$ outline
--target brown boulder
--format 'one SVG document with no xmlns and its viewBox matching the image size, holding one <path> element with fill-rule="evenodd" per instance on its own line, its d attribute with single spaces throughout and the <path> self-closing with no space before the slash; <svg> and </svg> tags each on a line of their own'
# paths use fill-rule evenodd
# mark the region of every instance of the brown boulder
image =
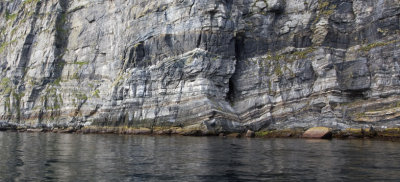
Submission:
<svg viewBox="0 0 400 182">
<path fill-rule="evenodd" d="M 43 132 L 44 130 L 40 128 L 31 128 L 26 130 L 28 132 Z"/>
<path fill-rule="evenodd" d="M 330 129 L 326 127 L 314 127 L 307 130 L 307 131 L 303 133 L 302 137 L 305 138 L 313 138 L 324 139 L 328 139 L 332 138 L 332 133 Z"/>
<path fill-rule="evenodd" d="M 239 133 L 231 133 L 226 136 L 228 137 L 241 138 L 241 134 Z"/>
<path fill-rule="evenodd" d="M 255 137 L 255 132 L 251 130 L 248 130 L 246 134 L 246 137 L 253 138 Z"/>
</svg>

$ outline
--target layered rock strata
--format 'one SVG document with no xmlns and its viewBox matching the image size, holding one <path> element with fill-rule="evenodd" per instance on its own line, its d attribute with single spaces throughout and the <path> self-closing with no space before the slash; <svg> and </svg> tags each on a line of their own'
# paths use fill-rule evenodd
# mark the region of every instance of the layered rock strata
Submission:
<svg viewBox="0 0 400 182">
<path fill-rule="evenodd" d="M 400 41 L 400 0 L 156 0 L 2 0 L 0 4 L 0 118 L 2 125 L 14 125 L 35 127 L 86 126 L 123 126 L 136 128 L 175 127 L 214 133 L 225 132 L 257 131 L 266 129 L 302 128 L 321 126 L 339 129 L 354 127 L 396 127 L 400 125 Z"/>
</svg>

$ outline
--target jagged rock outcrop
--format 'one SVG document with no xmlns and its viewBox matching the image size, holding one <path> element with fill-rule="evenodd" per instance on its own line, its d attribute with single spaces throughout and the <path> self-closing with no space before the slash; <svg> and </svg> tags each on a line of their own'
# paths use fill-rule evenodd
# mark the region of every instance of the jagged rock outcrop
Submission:
<svg viewBox="0 0 400 182">
<path fill-rule="evenodd" d="M 252 130 L 323 126 L 341 129 L 351 127 L 393 127 L 400 124 L 400 43 L 400 0 L 156 0 L 5 0 L 0 2 L 0 119 L 3 124 L 11 123 L 30 126 L 70 126 L 89 125 L 145 127 L 171 126 L 193 128 L 207 132 L 234 132 Z"/>
</svg>

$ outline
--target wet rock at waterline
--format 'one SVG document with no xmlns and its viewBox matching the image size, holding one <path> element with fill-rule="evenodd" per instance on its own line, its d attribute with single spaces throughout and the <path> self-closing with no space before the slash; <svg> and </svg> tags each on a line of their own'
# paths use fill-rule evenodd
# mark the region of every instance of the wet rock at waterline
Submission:
<svg viewBox="0 0 400 182">
<path fill-rule="evenodd" d="M 330 129 L 325 127 L 314 127 L 305 131 L 302 136 L 304 138 L 311 138 L 324 139 L 328 139 L 332 138 L 332 133 Z"/>
<path fill-rule="evenodd" d="M 249 129 L 246 133 L 246 137 L 250 138 L 254 138 L 255 136 L 255 132 L 250 130 Z"/>
</svg>

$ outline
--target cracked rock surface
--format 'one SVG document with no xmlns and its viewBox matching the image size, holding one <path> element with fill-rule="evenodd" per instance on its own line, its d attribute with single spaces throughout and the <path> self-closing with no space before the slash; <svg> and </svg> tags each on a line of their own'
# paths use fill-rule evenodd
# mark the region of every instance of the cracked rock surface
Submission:
<svg viewBox="0 0 400 182">
<path fill-rule="evenodd" d="M 0 6 L 0 122 L 34 127 L 81 126 L 86 125 L 144 127 L 179 127 L 196 128 L 206 132 L 235 132 L 266 129 L 303 128 L 321 126 L 341 129 L 353 127 L 395 127 L 400 125 L 400 0 L 156 0 L 2 0 Z"/>
</svg>

